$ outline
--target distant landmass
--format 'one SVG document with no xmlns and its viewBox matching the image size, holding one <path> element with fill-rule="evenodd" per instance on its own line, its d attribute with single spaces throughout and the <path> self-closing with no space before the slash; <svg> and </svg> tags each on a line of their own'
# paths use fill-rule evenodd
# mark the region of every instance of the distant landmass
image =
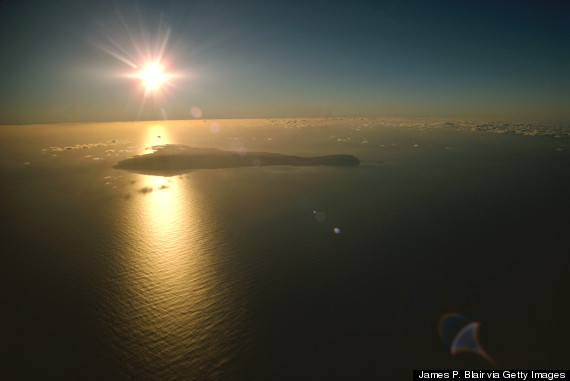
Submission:
<svg viewBox="0 0 570 381">
<path fill-rule="evenodd" d="M 118 162 L 113 168 L 152 174 L 160 171 L 167 175 L 186 172 L 195 169 L 229 168 L 240 167 L 289 165 L 294 166 L 315 166 L 319 165 L 338 166 L 359 166 L 360 160 L 352 155 L 332 155 L 309 157 L 285 155 L 265 152 L 250 152 L 244 153 L 229 151 L 224 151 L 212 148 L 195 148 L 178 144 L 167 144 L 151 147 L 155 151 L 150 154 L 140 155 Z"/>
</svg>

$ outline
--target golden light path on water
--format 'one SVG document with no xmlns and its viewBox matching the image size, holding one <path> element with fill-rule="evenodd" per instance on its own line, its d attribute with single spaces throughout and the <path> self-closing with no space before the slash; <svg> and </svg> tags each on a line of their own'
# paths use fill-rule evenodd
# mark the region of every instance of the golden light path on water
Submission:
<svg viewBox="0 0 570 381">
<path fill-rule="evenodd" d="M 140 175 L 137 182 L 138 194 L 132 198 L 129 220 L 131 235 L 123 250 L 127 252 L 119 315 L 117 321 L 123 325 L 115 327 L 123 345 L 123 354 L 132 374 L 143 373 L 148 364 L 164 364 L 164 372 L 192 368 L 194 363 L 210 353 L 224 358 L 226 349 L 219 350 L 223 343 L 214 346 L 219 329 L 224 329 L 227 319 L 217 309 L 224 304 L 224 295 L 216 263 L 223 245 L 215 241 L 216 225 L 208 221 L 207 209 L 201 201 L 201 195 L 194 192 L 191 176 L 175 176 L 171 177 Z M 147 147 L 169 143 L 168 131 L 159 125 L 152 125 L 146 128 L 145 143 Z"/>
</svg>

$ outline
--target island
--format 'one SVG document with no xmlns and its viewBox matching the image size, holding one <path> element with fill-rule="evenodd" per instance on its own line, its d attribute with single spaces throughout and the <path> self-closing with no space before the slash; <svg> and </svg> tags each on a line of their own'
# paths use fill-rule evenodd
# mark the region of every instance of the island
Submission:
<svg viewBox="0 0 570 381">
<path fill-rule="evenodd" d="M 319 165 L 336 166 L 359 166 L 360 160 L 352 155 L 342 154 L 308 157 L 287 155 L 264 152 L 244 152 L 224 151 L 213 148 L 197 148 L 179 144 L 166 144 L 150 147 L 154 151 L 150 154 L 138 155 L 118 162 L 113 168 L 134 171 L 141 173 L 155 174 L 159 171 L 161 175 L 172 175 L 196 169 L 230 168 L 286 165 L 295 166 L 315 166 Z"/>
</svg>

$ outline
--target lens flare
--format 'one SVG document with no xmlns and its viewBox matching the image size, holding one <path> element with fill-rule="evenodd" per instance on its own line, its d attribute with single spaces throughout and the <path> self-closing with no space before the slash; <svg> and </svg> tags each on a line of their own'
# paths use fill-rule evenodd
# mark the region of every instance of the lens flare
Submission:
<svg viewBox="0 0 570 381">
<path fill-rule="evenodd" d="M 197 107 L 191 107 L 190 112 L 193 118 L 201 118 L 203 114 L 201 109 Z"/>
<path fill-rule="evenodd" d="M 219 133 L 221 129 L 221 125 L 218 123 L 215 122 L 210 125 L 210 129 L 211 133 L 215 134 Z"/>
<path fill-rule="evenodd" d="M 315 214 L 315 219 L 319 222 L 324 222 L 326 219 L 326 213 L 321 211 L 313 211 L 314 216 Z"/>
<path fill-rule="evenodd" d="M 479 337 L 479 331 L 480 323 L 460 314 L 452 313 L 442 315 L 439 326 L 439 334 L 447 350 L 453 355 L 460 353 L 473 353 L 478 355 L 490 362 L 495 363 L 492 359 L 482 348 Z"/>
</svg>

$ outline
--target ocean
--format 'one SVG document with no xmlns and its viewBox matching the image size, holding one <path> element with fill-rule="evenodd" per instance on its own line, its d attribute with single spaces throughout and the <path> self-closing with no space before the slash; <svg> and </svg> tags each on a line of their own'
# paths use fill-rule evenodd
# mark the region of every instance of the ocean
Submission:
<svg viewBox="0 0 570 381">
<path fill-rule="evenodd" d="M 0 153 L 3 262 L 3 372 L 7 379 L 187 380 L 364 379 L 408 380 L 414 369 L 552 369 L 568 367 L 570 330 L 569 325 L 570 138 L 568 126 L 505 122 L 364 118 L 244 119 L 0 126 Z M 177 144 L 234 151 L 244 155 L 256 151 L 305 156 L 352 154 L 362 161 L 358 167 L 309 166 L 256 166 L 221 169 L 199 169 L 171 176 L 155 176 L 112 168 L 119 160 L 152 152 L 152 145 Z M 479 323 L 477 333 L 459 354 L 449 349 L 450 338 L 441 333 L 441 320 L 451 313 Z"/>
</svg>

